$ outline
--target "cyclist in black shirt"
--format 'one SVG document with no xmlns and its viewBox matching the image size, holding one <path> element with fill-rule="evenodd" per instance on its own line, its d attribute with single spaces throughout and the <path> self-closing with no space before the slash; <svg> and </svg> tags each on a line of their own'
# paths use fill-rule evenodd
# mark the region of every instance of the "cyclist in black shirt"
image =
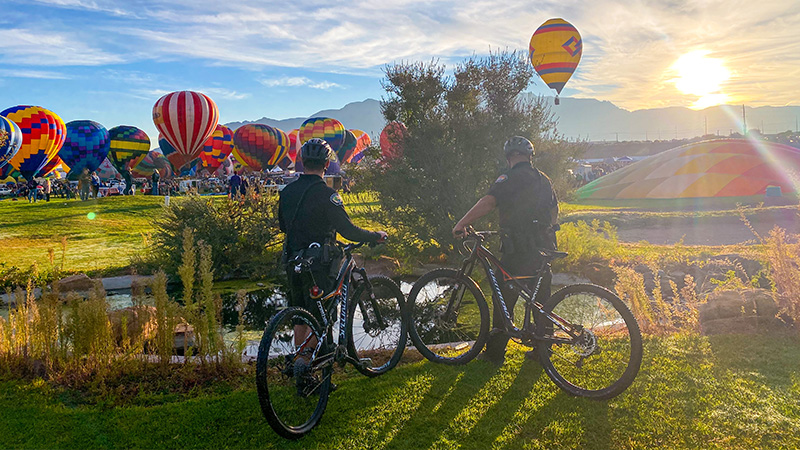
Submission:
<svg viewBox="0 0 800 450">
<path fill-rule="evenodd" d="M 298 256 L 304 257 L 315 256 L 310 275 L 296 272 L 293 264 L 287 264 L 286 269 L 289 282 L 289 306 L 300 306 L 317 315 L 316 298 L 311 298 L 311 289 L 317 294 L 313 297 L 320 298 L 332 288 L 330 273 L 338 255 L 335 240 L 337 232 L 350 241 L 383 243 L 388 234 L 383 231 L 373 232 L 360 228 L 352 223 L 344 207 L 340 195 L 326 184 L 323 178 L 324 173 L 335 154 L 328 143 L 322 139 L 315 138 L 305 142 L 300 151 L 304 172 L 297 180 L 287 185 L 280 193 L 278 214 L 280 228 L 286 235 L 284 247 L 284 262 L 287 263 Z M 295 325 L 295 344 L 301 344 L 310 331 L 306 325 Z M 312 342 L 309 348 L 313 349 L 317 343 Z"/>
<path fill-rule="evenodd" d="M 534 249 L 541 248 L 556 250 L 555 232 L 557 228 L 558 204 L 550 179 L 531 164 L 534 153 L 533 145 L 527 138 L 516 136 L 505 142 L 504 151 L 510 170 L 496 180 L 489 192 L 476 203 L 454 227 L 453 234 L 457 237 L 463 235 L 465 228 L 478 219 L 498 208 L 502 242 L 502 264 L 513 276 L 521 278 L 521 282 L 525 282 L 525 276 L 536 275 L 542 264 L 541 255 Z M 504 327 L 503 316 L 499 303 L 494 301 L 493 330 L 481 358 L 499 364 L 503 363 L 508 336 L 501 331 Z M 551 274 L 548 270 L 535 299 L 543 303 L 550 295 Z M 505 284 L 501 287 L 508 311 L 512 314 L 518 298 Z M 533 352 L 528 352 L 530 357 L 537 357 Z"/>
</svg>

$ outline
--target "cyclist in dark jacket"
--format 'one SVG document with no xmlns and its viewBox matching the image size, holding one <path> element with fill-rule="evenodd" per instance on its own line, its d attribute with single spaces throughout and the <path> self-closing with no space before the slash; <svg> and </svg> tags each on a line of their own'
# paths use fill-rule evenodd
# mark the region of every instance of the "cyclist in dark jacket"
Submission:
<svg viewBox="0 0 800 450">
<path fill-rule="evenodd" d="M 550 179 L 531 164 L 535 148 L 527 138 L 516 136 L 509 139 L 503 147 L 510 171 L 498 178 L 487 194 L 476 203 L 454 227 L 453 234 L 457 237 L 463 235 L 465 228 L 476 220 L 498 208 L 502 240 L 501 263 L 508 272 L 523 283 L 530 281 L 535 284 L 536 278 L 528 279 L 524 277 L 535 275 L 542 265 L 542 260 L 537 248 L 556 250 L 555 232 L 557 228 L 558 204 Z M 504 327 L 503 313 L 498 301 L 494 301 L 493 330 L 481 358 L 497 364 L 503 364 L 508 336 L 501 331 Z M 544 302 L 550 295 L 551 274 L 548 267 L 536 297 L 537 301 Z M 507 310 L 512 314 L 518 299 L 504 282 L 501 287 Z M 532 350 L 527 356 L 536 358 Z"/>
<path fill-rule="evenodd" d="M 314 138 L 306 142 L 299 151 L 305 172 L 298 179 L 285 187 L 280 193 L 278 214 L 280 228 L 286 235 L 284 250 L 284 261 L 290 261 L 301 252 L 311 253 L 316 250 L 315 264 L 311 267 L 312 281 L 323 293 L 327 293 L 331 287 L 330 273 L 334 255 L 329 253 L 337 251 L 334 245 L 337 232 L 350 241 L 361 242 L 383 242 L 388 234 L 383 231 L 373 232 L 362 229 L 353 224 L 344 208 L 340 195 L 326 184 L 323 178 L 324 173 L 335 154 L 328 143 L 321 139 Z M 289 306 L 300 306 L 318 316 L 316 300 L 311 298 L 309 280 L 307 274 L 297 273 L 290 262 L 286 267 L 289 284 Z M 295 344 L 300 346 L 310 331 L 306 325 L 295 325 Z M 301 365 L 295 362 L 295 374 Z M 306 355 L 300 355 L 298 359 L 302 359 Z M 312 350 L 316 343 L 311 342 Z"/>
</svg>

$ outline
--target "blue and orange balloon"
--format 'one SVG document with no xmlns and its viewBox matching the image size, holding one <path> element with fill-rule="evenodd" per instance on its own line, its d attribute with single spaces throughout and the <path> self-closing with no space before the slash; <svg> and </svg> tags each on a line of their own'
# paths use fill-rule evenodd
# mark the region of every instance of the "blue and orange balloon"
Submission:
<svg viewBox="0 0 800 450">
<path fill-rule="evenodd" d="M 88 120 L 79 120 L 66 123 L 66 139 L 57 156 L 71 169 L 68 176 L 75 179 L 85 168 L 91 172 L 96 171 L 107 157 L 110 149 L 110 136 L 108 130 L 99 123 Z"/>
<path fill-rule="evenodd" d="M 552 89 L 556 91 L 556 104 L 559 104 L 558 96 L 576 69 L 580 61 L 582 53 L 582 39 L 577 29 L 568 22 L 560 18 L 554 18 L 546 21 L 535 31 L 530 41 L 529 52 L 529 58 L 534 68 L 544 82 Z"/>
</svg>

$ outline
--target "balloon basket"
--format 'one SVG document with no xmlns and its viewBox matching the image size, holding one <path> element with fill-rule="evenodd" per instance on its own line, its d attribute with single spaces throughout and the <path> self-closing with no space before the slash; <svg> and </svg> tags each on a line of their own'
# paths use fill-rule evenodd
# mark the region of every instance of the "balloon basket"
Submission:
<svg viewBox="0 0 800 450">
<path fill-rule="evenodd" d="M 555 105 L 560 105 L 560 100 L 558 96 L 556 96 L 555 99 Z"/>
</svg>

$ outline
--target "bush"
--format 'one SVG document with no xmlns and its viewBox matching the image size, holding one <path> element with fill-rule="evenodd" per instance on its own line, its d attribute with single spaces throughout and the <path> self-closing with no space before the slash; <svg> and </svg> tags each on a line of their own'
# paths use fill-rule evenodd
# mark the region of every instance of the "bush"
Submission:
<svg viewBox="0 0 800 450">
<path fill-rule="evenodd" d="M 533 69 L 523 56 L 516 53 L 501 52 L 485 57 L 472 57 L 458 65 L 451 76 L 445 76 L 445 67 L 437 63 L 399 64 L 387 68 L 384 85 L 389 97 L 381 104 L 386 121 L 400 120 L 409 130 L 402 144 L 403 156 L 377 165 L 367 156 L 365 169 L 356 175 L 366 179 L 368 186 L 379 193 L 382 210 L 382 221 L 389 224 L 401 234 L 400 241 L 418 250 L 431 249 L 429 256 L 439 256 L 454 243 L 451 233 L 452 227 L 471 206 L 486 193 L 505 166 L 502 144 L 509 136 L 522 135 L 532 140 L 537 149 L 536 165 L 556 181 L 567 176 L 566 168 L 569 158 L 578 154 L 579 146 L 560 141 L 555 130 L 555 121 L 543 99 L 531 100 L 521 94 L 534 77 Z"/>
<path fill-rule="evenodd" d="M 209 246 L 215 275 L 223 279 L 248 276 L 263 276 L 275 273 L 277 259 L 281 248 L 278 236 L 277 195 L 251 194 L 239 200 L 230 200 L 226 198 L 206 198 L 198 196 L 189 196 L 175 201 L 165 209 L 163 216 L 156 221 L 152 241 L 152 263 L 162 266 L 169 274 L 176 274 L 181 263 L 184 229 L 190 229 L 195 241 L 202 241 Z"/>
</svg>

